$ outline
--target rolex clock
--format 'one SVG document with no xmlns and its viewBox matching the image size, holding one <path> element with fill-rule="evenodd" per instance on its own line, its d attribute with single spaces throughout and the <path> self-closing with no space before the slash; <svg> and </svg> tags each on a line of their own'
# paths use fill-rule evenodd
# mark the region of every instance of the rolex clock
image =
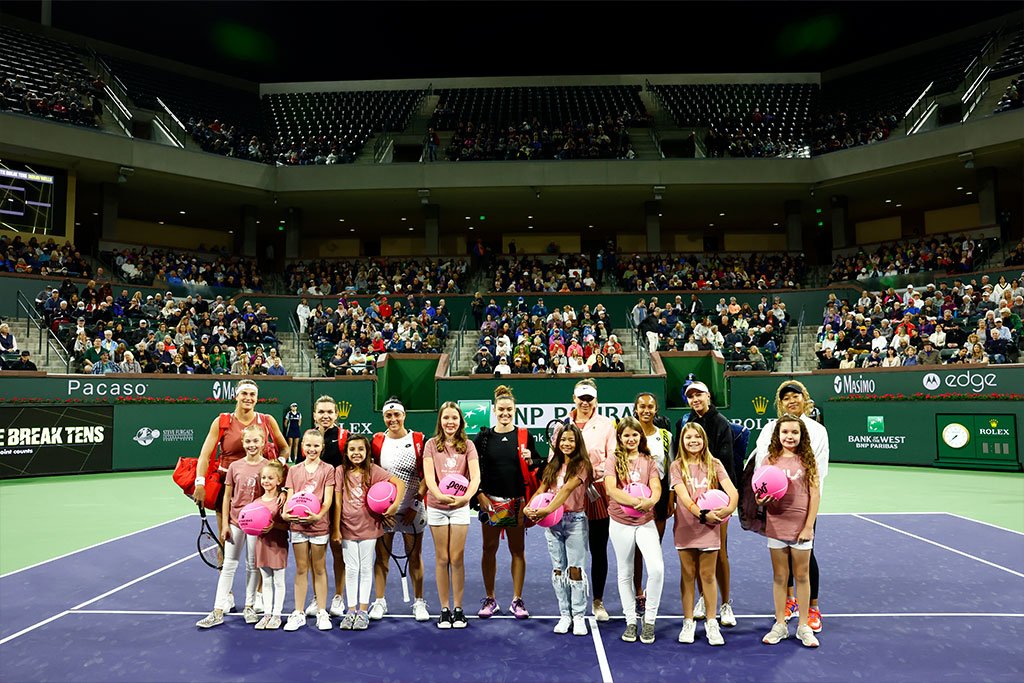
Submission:
<svg viewBox="0 0 1024 683">
<path fill-rule="evenodd" d="M 941 432 L 941 436 L 945 444 L 950 447 L 956 449 L 962 448 L 968 444 L 970 440 L 970 433 L 967 427 L 960 423 L 956 422 L 952 422 L 943 427 Z"/>
</svg>

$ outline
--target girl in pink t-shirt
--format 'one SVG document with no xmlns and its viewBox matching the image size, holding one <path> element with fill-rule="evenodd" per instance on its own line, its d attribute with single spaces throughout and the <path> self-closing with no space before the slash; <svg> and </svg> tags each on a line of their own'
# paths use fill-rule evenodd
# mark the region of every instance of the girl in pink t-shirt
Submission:
<svg viewBox="0 0 1024 683">
<path fill-rule="evenodd" d="M 716 616 L 718 591 L 716 576 L 717 557 L 721 544 L 721 535 L 717 525 L 726 523 L 738 504 L 739 496 L 722 463 L 709 452 L 706 432 L 698 422 L 688 422 L 682 429 L 677 457 L 668 468 L 672 492 L 669 497 L 670 509 L 674 510 L 674 540 L 681 564 L 684 622 L 678 638 L 679 642 L 692 643 L 695 635 L 694 606 L 694 581 L 699 574 L 706 610 L 705 634 L 710 645 L 724 645 Z M 696 502 L 707 490 L 721 489 L 729 496 L 729 504 L 715 509 L 701 509 Z"/>
<path fill-rule="evenodd" d="M 296 572 L 294 580 L 295 608 L 284 627 L 284 631 L 294 631 L 306 625 L 304 607 L 307 594 L 308 573 L 312 568 L 314 593 L 317 605 L 316 622 L 318 630 L 330 630 L 332 626 L 326 607 L 327 581 L 325 557 L 330 534 L 329 514 L 334 497 L 335 474 L 334 467 L 320 460 L 324 445 L 324 437 L 316 428 L 304 432 L 300 446 L 305 459 L 289 469 L 285 485 L 289 492 L 288 501 L 299 492 L 309 492 L 321 501 L 321 510 L 315 514 L 296 516 L 289 513 L 287 500 L 281 517 L 290 524 L 290 538 L 296 561 Z"/>
<path fill-rule="evenodd" d="M 585 622 L 587 599 L 587 578 L 583 569 L 587 554 L 588 536 L 588 522 L 584 507 L 585 492 L 594 477 L 583 435 L 574 424 L 569 424 L 559 433 L 556 447 L 542 474 L 541 483 L 537 492 L 554 491 L 556 495 L 546 507 L 538 509 L 527 507 L 523 513 L 534 522 L 539 521 L 562 505 L 563 515 L 559 523 L 547 528 L 545 534 L 553 569 L 552 581 L 559 607 L 560 618 L 554 629 L 556 634 L 566 634 L 572 626 L 573 635 L 585 636 L 588 632 Z"/>
<path fill-rule="evenodd" d="M 256 564 L 262 579 L 262 591 L 263 603 L 266 607 L 266 613 L 255 625 L 256 630 L 275 630 L 280 627 L 285 595 L 285 570 L 287 565 L 288 549 L 287 525 L 281 517 L 282 488 L 287 474 L 285 466 L 276 460 L 266 462 L 260 473 L 260 483 L 264 492 L 258 501 L 272 512 L 271 521 L 260 535 L 256 537 Z"/>
<path fill-rule="evenodd" d="M 252 424 L 242 430 L 240 439 L 246 456 L 231 463 L 224 478 L 222 511 L 218 518 L 220 522 L 220 537 L 224 545 L 223 566 L 218 579 L 214 609 L 211 613 L 196 623 L 199 628 L 210 628 L 223 623 L 223 614 L 231 601 L 229 595 L 240 559 L 245 552 L 246 594 L 243 615 L 246 623 L 255 624 L 258 619 L 254 606 L 258 577 L 255 566 L 255 540 L 245 534 L 238 525 L 238 515 L 241 509 L 257 497 L 260 470 L 267 461 L 263 456 L 265 432 L 261 425 Z"/>
<path fill-rule="evenodd" d="M 777 420 L 765 464 L 779 467 L 785 471 L 790 482 L 786 493 L 780 500 L 770 496 L 756 499 L 758 504 L 767 506 L 766 531 L 774 571 L 773 594 L 776 622 L 762 640 L 767 644 L 776 644 L 789 635 L 785 619 L 790 558 L 798 603 L 806 605 L 810 600 L 809 558 L 813 543 L 814 527 L 820 499 L 816 463 L 806 426 L 800 418 L 785 415 Z M 817 647 L 819 643 L 807 622 L 808 610 L 800 610 L 797 637 L 805 647 Z"/>
<path fill-rule="evenodd" d="M 333 517 L 333 541 L 341 543 L 346 568 L 345 577 L 349 608 L 339 627 L 345 630 L 366 630 L 369 624 L 368 606 L 373 577 L 374 556 L 377 539 L 382 536 L 384 519 L 394 524 L 394 516 L 404 499 L 405 485 L 403 481 L 372 462 L 369 456 L 371 443 L 364 435 L 351 435 L 348 440 L 342 462 L 335 470 L 335 501 Z M 372 485 L 388 480 L 397 488 L 397 495 L 391 506 L 381 515 L 374 513 L 367 507 L 366 495 Z"/>
<path fill-rule="evenodd" d="M 653 508 L 661 496 L 661 480 L 656 466 L 650 455 L 641 423 L 629 415 L 616 426 L 617 446 L 604 465 L 605 486 L 609 500 L 608 511 L 610 516 L 609 535 L 617 559 L 618 587 L 627 627 L 621 638 L 627 642 L 636 642 L 638 633 L 635 591 L 633 584 L 635 551 L 639 548 L 648 572 L 647 597 L 642 628 L 639 637 L 642 643 L 649 644 L 655 641 L 655 626 L 664 580 L 664 562 L 661 550 L 661 542 L 654 520 Z M 644 484 L 651 493 L 645 497 L 635 495 L 624 490 L 631 484 Z M 642 514 L 633 517 L 622 506 L 630 507 Z"/>
<path fill-rule="evenodd" d="M 464 589 L 464 549 L 470 521 L 468 502 L 476 495 L 480 481 L 480 471 L 478 457 L 474 443 L 467 438 L 465 431 L 465 420 L 459 405 L 450 401 L 441 406 L 434 435 L 426 444 L 423 457 L 424 479 L 427 489 L 427 522 L 430 527 L 435 549 L 435 576 L 441 609 L 437 624 L 439 629 L 464 628 L 468 626 L 462 605 Z M 437 484 L 448 474 L 459 474 L 469 480 L 468 489 L 461 495 L 448 495 L 441 492 Z"/>
</svg>

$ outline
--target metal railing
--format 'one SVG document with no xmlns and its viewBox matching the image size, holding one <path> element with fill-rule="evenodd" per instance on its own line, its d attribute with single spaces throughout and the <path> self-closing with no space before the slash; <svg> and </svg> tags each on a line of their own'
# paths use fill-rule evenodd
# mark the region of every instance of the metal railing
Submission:
<svg viewBox="0 0 1024 683">
<path fill-rule="evenodd" d="M 312 377 L 313 371 L 312 358 L 306 354 L 302 341 L 297 319 L 297 314 L 294 312 L 288 316 L 288 321 L 290 330 L 296 341 L 296 348 L 298 352 L 298 359 L 299 367 L 305 367 L 307 372 L 307 376 Z"/>
<path fill-rule="evenodd" d="M 38 333 L 37 354 L 48 366 L 51 352 L 64 364 L 66 374 L 70 374 L 72 355 L 56 337 L 51 334 L 42 315 L 41 316 L 35 308 L 34 302 L 28 299 L 19 289 L 16 295 L 16 319 L 22 318 L 17 313 L 19 309 L 25 313 L 25 317 L 29 323 L 26 327 L 26 338 L 30 337 L 33 326 Z"/>
<path fill-rule="evenodd" d="M 454 369 L 458 367 L 460 362 L 464 344 L 465 329 L 465 325 L 469 311 L 464 311 L 456 330 L 449 329 L 449 333 L 455 333 L 455 342 L 453 346 L 452 358 L 449 367 L 449 375 L 453 374 Z"/>
<path fill-rule="evenodd" d="M 794 345 L 790 352 L 790 372 L 796 371 L 796 366 L 799 359 L 802 343 L 803 327 L 805 319 L 805 308 L 802 306 L 796 325 L 796 340 Z"/>
<path fill-rule="evenodd" d="M 131 99 L 123 82 L 115 75 L 110 67 L 91 47 L 89 51 L 97 71 L 105 82 L 104 92 L 107 101 L 102 103 L 104 109 L 108 111 L 118 125 L 128 137 L 133 137 L 131 132 L 133 116 L 129 107 L 126 103 L 130 103 Z"/>
</svg>

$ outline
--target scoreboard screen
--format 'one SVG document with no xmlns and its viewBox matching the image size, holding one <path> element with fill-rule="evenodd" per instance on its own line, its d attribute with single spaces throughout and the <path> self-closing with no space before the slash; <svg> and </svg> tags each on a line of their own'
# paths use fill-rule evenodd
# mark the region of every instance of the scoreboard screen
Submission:
<svg viewBox="0 0 1024 683">
<path fill-rule="evenodd" d="M 61 235 L 65 234 L 64 209 L 66 190 L 66 177 L 63 172 L 35 169 L 20 164 L 0 165 L 0 227 L 38 235 Z"/>
</svg>

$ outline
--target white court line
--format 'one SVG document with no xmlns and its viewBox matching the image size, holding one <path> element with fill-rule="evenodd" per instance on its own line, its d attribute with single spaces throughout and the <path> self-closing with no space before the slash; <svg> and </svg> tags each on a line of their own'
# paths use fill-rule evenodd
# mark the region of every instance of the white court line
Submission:
<svg viewBox="0 0 1024 683">
<path fill-rule="evenodd" d="M 19 569 L 13 570 L 5 574 L 0 575 L 0 579 L 6 578 L 15 574 L 29 570 L 57 560 L 63 559 L 82 552 L 116 541 L 160 527 L 195 515 L 193 512 L 192 514 L 184 515 L 146 528 L 93 544 L 89 546 L 60 555 Z"/>
<path fill-rule="evenodd" d="M 1024 532 L 1022 532 L 980 520 L 975 519 L 954 513 L 948 513 L 947 511 L 946 515 L 988 526 L 997 529 L 1019 535 L 1024 536 Z"/>
<path fill-rule="evenodd" d="M 901 617 L 924 618 L 944 617 L 967 618 L 1024 618 L 1024 613 L 951 612 L 912 612 L 908 613 L 826 613 L 822 617 L 831 618 L 888 618 Z M 83 610 L 67 610 L 63 615 L 145 615 L 168 616 L 207 616 L 207 612 L 146 610 Z M 737 619 L 767 619 L 774 618 L 774 614 L 737 614 Z M 676 621 L 683 619 L 683 615 L 670 615 L 660 614 L 656 619 Z M 530 620 L 556 620 L 561 617 L 556 615 L 546 616 L 531 616 Z M 382 619 L 411 619 L 413 615 L 395 615 L 387 614 Z M 514 619 L 514 617 L 494 615 L 488 619 Z M 242 613 L 225 613 L 225 617 L 242 617 Z M 624 617 L 612 617 L 609 623 L 623 621 Z"/>
<path fill-rule="evenodd" d="M 198 551 L 189 555 L 123 584 L 102 594 L 46 619 L 24 629 L 1 640 L 0 639 L 0 646 L 12 640 L 70 613 L 111 595 L 186 561 L 198 556 Z"/>
<path fill-rule="evenodd" d="M 900 511 L 884 512 L 875 511 L 873 512 L 824 512 L 818 513 L 818 516 L 852 516 L 872 514 L 885 515 L 904 515 L 908 516 L 929 515 L 944 515 L 950 513 L 933 511 L 917 512 Z"/>
<path fill-rule="evenodd" d="M 1001 570 L 1024 579 L 1024 574 L 987 560 L 926 538 L 860 515 L 856 513 L 854 516 L 865 521 L 875 524 L 896 532 L 907 536 L 930 544 L 987 565 Z"/>
<path fill-rule="evenodd" d="M 613 683 L 613 679 L 605 650 L 603 644 L 602 637 L 595 617 L 586 618 L 589 623 L 602 677 L 602 683 Z"/>
</svg>

